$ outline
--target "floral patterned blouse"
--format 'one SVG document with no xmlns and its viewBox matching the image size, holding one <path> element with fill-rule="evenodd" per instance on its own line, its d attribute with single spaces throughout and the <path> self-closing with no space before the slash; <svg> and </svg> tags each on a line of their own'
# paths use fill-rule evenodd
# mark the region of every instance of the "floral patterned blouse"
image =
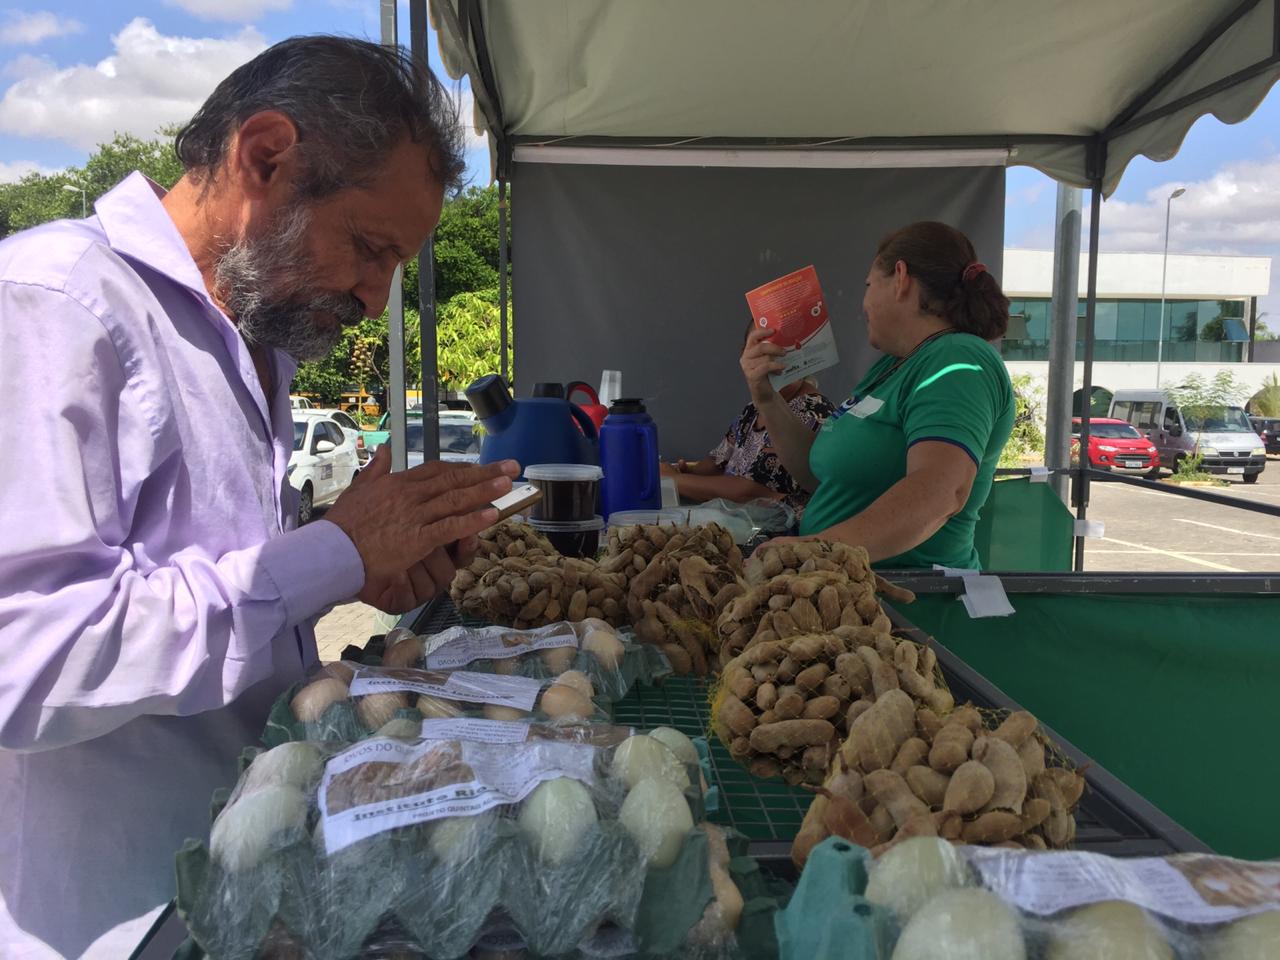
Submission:
<svg viewBox="0 0 1280 960">
<path fill-rule="evenodd" d="M 783 465 L 772 445 L 767 430 L 755 429 L 757 408 L 750 402 L 732 423 L 723 440 L 710 454 L 710 459 L 728 475 L 746 477 L 783 495 L 783 501 L 800 517 L 810 494 L 797 483 Z M 822 394 L 814 392 L 795 396 L 789 403 L 791 411 L 815 432 L 834 411 L 834 405 Z"/>
</svg>

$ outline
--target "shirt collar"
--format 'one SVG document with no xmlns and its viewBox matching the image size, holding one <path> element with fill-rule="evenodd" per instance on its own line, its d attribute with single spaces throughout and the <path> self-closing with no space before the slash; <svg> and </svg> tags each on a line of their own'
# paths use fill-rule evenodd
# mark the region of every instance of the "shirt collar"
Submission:
<svg viewBox="0 0 1280 960">
<path fill-rule="evenodd" d="M 94 208 L 112 249 L 161 273 L 196 293 L 203 300 L 210 301 L 203 278 L 182 236 L 161 202 L 167 191 L 139 172 L 134 172 L 95 202 Z"/>
</svg>

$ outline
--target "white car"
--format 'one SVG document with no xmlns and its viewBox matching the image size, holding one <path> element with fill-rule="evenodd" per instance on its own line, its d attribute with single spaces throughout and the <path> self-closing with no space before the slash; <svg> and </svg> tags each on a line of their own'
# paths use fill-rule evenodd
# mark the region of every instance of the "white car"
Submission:
<svg viewBox="0 0 1280 960">
<path fill-rule="evenodd" d="M 294 435 L 293 450 L 288 467 L 289 482 L 300 494 L 298 517 L 299 527 L 312 519 L 313 507 L 332 503 L 347 487 L 360 467 L 355 438 L 347 434 L 337 422 L 325 414 L 311 410 L 294 410 L 293 415 Z"/>
<path fill-rule="evenodd" d="M 475 413 L 468 411 L 440 411 L 438 432 L 440 455 L 439 459 L 443 462 L 475 463 L 479 461 L 481 436 L 475 431 L 476 423 Z M 423 420 L 409 420 L 406 429 L 407 465 L 411 467 L 424 463 Z"/>
<path fill-rule="evenodd" d="M 341 428 L 355 440 L 358 459 L 362 467 L 371 457 L 371 451 L 366 448 L 364 432 L 352 416 L 347 412 L 333 408 L 315 408 L 313 412 L 323 414 L 338 423 Z"/>
<path fill-rule="evenodd" d="M 313 405 L 310 399 L 304 397 L 291 395 L 290 400 L 292 409 L 297 410 L 301 409 L 304 410 L 312 409 Z"/>
</svg>

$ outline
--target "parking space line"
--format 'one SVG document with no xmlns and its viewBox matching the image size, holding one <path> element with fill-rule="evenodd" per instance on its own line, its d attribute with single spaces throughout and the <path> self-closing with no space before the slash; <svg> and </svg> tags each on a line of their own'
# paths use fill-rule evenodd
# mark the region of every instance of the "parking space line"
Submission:
<svg viewBox="0 0 1280 960">
<path fill-rule="evenodd" d="M 1206 557 L 1250 557 L 1254 558 L 1271 557 L 1280 558 L 1280 552 L 1234 552 L 1212 551 L 1200 551 L 1195 555 Z M 1145 549 L 1123 550 L 1104 550 L 1095 548 L 1089 551 L 1090 555 L 1097 556 L 1120 555 L 1138 555 L 1149 552 Z"/>
<path fill-rule="evenodd" d="M 1201 521 L 1184 518 L 1172 518 L 1176 521 L 1199 526 L 1243 536 L 1280 541 L 1280 536 L 1273 535 L 1240 530 Z"/>
<path fill-rule="evenodd" d="M 1242 569 L 1233 567 L 1207 560 L 1203 560 L 1191 555 L 1116 539 L 1111 537 L 1100 538 L 1105 542 L 1118 544 L 1122 546 L 1137 548 L 1152 553 L 1166 556 L 1186 562 L 1192 563 L 1227 572 L 1247 572 Z M 1088 552 L 1086 547 L 1086 557 Z"/>
</svg>

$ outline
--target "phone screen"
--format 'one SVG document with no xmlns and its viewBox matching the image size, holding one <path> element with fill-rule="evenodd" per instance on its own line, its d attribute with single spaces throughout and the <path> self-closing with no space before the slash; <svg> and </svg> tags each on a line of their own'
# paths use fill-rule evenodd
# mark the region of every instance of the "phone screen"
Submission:
<svg viewBox="0 0 1280 960">
<path fill-rule="evenodd" d="M 499 521 L 522 511 L 542 499 L 542 490 L 533 484 L 521 483 L 515 485 L 509 493 L 492 502 L 492 506 L 499 511 Z"/>
</svg>

